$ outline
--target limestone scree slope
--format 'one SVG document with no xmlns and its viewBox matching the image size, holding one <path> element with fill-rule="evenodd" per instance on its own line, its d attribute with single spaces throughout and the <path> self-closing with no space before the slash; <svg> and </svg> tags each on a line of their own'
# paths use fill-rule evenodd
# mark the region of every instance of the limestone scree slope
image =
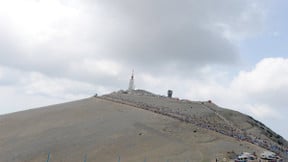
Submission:
<svg viewBox="0 0 288 162">
<path fill-rule="evenodd" d="M 93 97 L 72 102 L 44 107 L 0 116 L 0 162 L 7 162 L 33 162 L 46 161 L 49 152 L 51 162 L 77 162 L 82 161 L 86 155 L 88 162 L 114 162 L 119 160 L 127 162 L 145 161 L 193 161 L 198 162 L 213 161 L 217 158 L 222 160 L 232 158 L 237 154 L 243 152 L 254 152 L 258 154 L 267 149 L 283 154 L 283 150 L 287 145 L 287 141 L 260 122 L 246 115 L 230 110 L 221 108 L 211 102 L 195 102 L 184 100 L 173 99 L 157 95 L 141 90 L 131 92 L 121 91 L 98 97 Z"/>
</svg>

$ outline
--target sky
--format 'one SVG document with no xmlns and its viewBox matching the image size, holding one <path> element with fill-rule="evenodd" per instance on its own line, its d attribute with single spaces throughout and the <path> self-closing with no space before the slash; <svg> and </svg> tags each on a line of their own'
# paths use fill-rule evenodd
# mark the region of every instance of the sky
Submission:
<svg viewBox="0 0 288 162">
<path fill-rule="evenodd" d="M 288 140 L 288 128 L 283 124 L 288 122 L 287 113 L 288 97 L 288 35 L 287 31 L 288 23 L 286 19 L 288 2 L 283 0 L 199 0 L 101 0 L 0 0 L 0 114 L 5 114 L 13 112 L 71 101 L 92 96 L 96 93 L 100 95 L 128 88 L 128 84 L 133 68 L 135 72 L 135 85 L 137 89 L 144 89 L 159 94 L 166 95 L 168 89 L 172 89 L 176 97 L 199 101 L 211 100 L 219 106 L 235 110 L 249 115 L 265 124 Z"/>
</svg>

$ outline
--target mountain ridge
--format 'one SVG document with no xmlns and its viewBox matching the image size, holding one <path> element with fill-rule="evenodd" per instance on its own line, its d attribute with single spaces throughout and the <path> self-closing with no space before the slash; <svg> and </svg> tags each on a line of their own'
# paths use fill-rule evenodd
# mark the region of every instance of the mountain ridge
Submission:
<svg viewBox="0 0 288 162">
<path fill-rule="evenodd" d="M 211 122 L 204 126 L 217 132 L 243 140 L 247 140 L 252 143 L 259 145 L 264 148 L 278 153 L 285 152 L 284 147 L 288 148 L 288 143 L 286 139 L 279 135 L 259 121 L 248 115 L 232 110 L 225 108 L 220 107 L 210 101 L 190 101 L 185 99 L 181 100 L 177 98 L 171 98 L 151 93 L 144 90 L 140 90 L 126 91 L 120 90 L 120 91 L 105 95 L 102 98 L 130 105 L 148 110 L 175 118 L 189 123 L 196 124 L 194 120 L 199 120 L 195 117 L 195 113 L 190 115 L 187 111 L 181 114 L 181 112 L 184 109 L 178 111 L 170 107 L 168 110 L 164 108 L 154 107 L 153 104 L 150 104 L 143 102 L 143 96 L 165 100 L 181 103 L 189 103 L 192 105 L 198 104 L 198 107 L 206 108 L 212 112 L 223 121 L 218 124 L 224 125 L 225 129 L 231 129 L 231 132 L 222 132 L 226 130 L 220 129 L 211 128 Z M 239 124 L 237 117 L 241 117 L 244 124 Z M 135 96 L 142 96 L 140 100 L 136 100 Z M 133 99 L 126 97 L 130 95 L 131 98 L 133 95 Z M 270 145 L 266 143 L 270 140 Z M 204 121 L 201 121 L 203 125 Z M 195 118 L 197 119 L 192 119 L 190 118 Z M 193 109 L 193 106 L 190 107 Z M 172 105 L 176 107 L 178 106 Z"/>
</svg>

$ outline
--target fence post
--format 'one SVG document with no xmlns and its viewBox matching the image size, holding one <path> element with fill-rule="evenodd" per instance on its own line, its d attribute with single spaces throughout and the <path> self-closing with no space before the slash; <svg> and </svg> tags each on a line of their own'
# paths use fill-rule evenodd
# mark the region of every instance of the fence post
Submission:
<svg viewBox="0 0 288 162">
<path fill-rule="evenodd" d="M 85 154 L 84 158 L 84 162 L 88 161 L 87 160 L 87 154 Z"/>
<path fill-rule="evenodd" d="M 46 162 L 49 162 L 50 158 L 50 153 L 49 151 L 48 156 Z"/>
</svg>

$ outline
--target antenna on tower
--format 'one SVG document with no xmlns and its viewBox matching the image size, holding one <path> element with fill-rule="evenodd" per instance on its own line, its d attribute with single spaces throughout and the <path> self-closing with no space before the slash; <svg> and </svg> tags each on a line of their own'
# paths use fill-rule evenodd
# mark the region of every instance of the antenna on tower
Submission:
<svg viewBox="0 0 288 162">
<path fill-rule="evenodd" d="M 128 91 L 131 91 L 135 89 L 134 80 L 134 68 L 132 71 L 132 74 L 129 82 Z"/>
</svg>

